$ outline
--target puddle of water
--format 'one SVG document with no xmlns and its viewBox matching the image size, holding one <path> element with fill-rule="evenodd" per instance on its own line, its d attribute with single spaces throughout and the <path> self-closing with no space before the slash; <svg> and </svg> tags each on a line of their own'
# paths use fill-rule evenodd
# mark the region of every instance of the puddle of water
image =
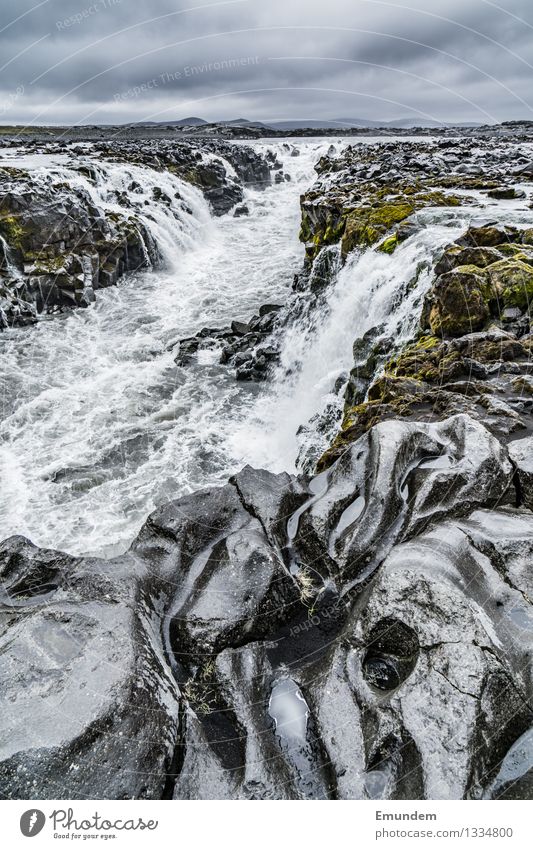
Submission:
<svg viewBox="0 0 533 849">
<path fill-rule="evenodd" d="M 416 461 L 409 465 L 400 485 L 400 491 L 401 497 L 405 500 L 407 500 L 409 480 L 412 472 L 418 469 L 430 469 L 432 470 L 447 469 L 453 465 L 454 461 L 448 454 L 444 453 L 436 456 L 429 456 Z"/>
<path fill-rule="evenodd" d="M 302 505 L 292 514 L 287 523 L 287 535 L 290 543 L 292 543 L 296 537 L 298 530 L 301 516 L 306 512 L 322 497 L 326 494 L 328 486 L 328 472 L 324 471 L 312 479 L 309 483 L 309 488 L 313 496 Z"/>
<path fill-rule="evenodd" d="M 529 771 L 533 769 L 533 728 L 530 728 L 517 740 L 509 750 L 504 758 L 500 769 L 493 783 L 484 796 L 484 798 L 494 798 L 510 784 L 517 781 L 526 775 Z"/>
<path fill-rule="evenodd" d="M 335 560 L 335 548 L 336 544 L 348 528 L 352 526 L 362 515 L 366 505 L 366 500 L 363 495 L 358 495 L 345 509 L 341 515 L 337 525 L 330 534 L 329 545 L 329 554 Z"/>
<path fill-rule="evenodd" d="M 274 684 L 270 697 L 268 711 L 275 723 L 276 733 L 282 741 L 294 743 L 295 742 L 306 743 L 307 722 L 309 714 L 307 705 L 299 688 L 291 678 L 283 678 Z"/>
</svg>

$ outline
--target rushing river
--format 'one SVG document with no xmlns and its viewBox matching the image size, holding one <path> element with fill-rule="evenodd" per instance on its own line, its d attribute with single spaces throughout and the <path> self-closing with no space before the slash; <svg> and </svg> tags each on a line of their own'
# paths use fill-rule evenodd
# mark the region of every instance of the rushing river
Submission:
<svg viewBox="0 0 533 849">
<path fill-rule="evenodd" d="M 224 481 L 246 463 L 276 471 L 295 471 L 298 456 L 309 447 L 325 447 L 327 435 L 306 424 L 328 407 L 339 412 L 343 398 L 332 392 L 337 380 L 351 368 L 353 340 L 377 323 L 396 336 L 412 333 L 421 299 L 430 282 L 430 264 L 439 248 L 457 236 L 476 209 L 440 210 L 425 213 L 426 230 L 402 245 L 392 257 L 371 252 L 350 260 L 337 276 L 321 309 L 303 315 L 284 332 L 281 366 L 270 384 L 241 384 L 212 354 L 202 354 L 197 364 L 182 368 L 174 364 L 173 343 L 206 327 L 224 326 L 234 318 L 248 319 L 262 302 L 283 303 L 289 299 L 293 275 L 300 270 L 303 252 L 297 238 L 300 220 L 299 196 L 314 180 L 313 166 L 330 142 L 299 141 L 297 157 L 280 143 L 274 145 L 291 181 L 246 193 L 249 216 L 213 218 L 201 194 L 172 175 L 124 165 L 103 165 L 96 186 L 69 168 L 69 161 L 18 161 L 45 179 L 68 180 L 86 188 L 100 207 L 113 210 L 117 191 L 138 183 L 138 207 L 162 254 L 164 269 L 127 276 L 115 287 L 99 291 L 92 307 L 40 321 L 35 327 L 7 331 L 0 335 L 0 378 L 2 414 L 0 425 L 0 539 L 19 532 L 37 544 L 80 554 L 110 555 L 125 550 L 153 507 L 196 489 Z M 170 209 L 152 199 L 154 185 L 174 199 Z M 491 217 L 510 216 L 511 207 L 491 210 Z"/>
</svg>

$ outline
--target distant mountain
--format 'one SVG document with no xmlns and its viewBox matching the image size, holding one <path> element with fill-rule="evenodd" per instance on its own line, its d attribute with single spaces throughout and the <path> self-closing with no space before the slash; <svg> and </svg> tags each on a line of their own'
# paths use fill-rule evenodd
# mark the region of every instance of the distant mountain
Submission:
<svg viewBox="0 0 533 849">
<path fill-rule="evenodd" d="M 149 121 L 140 122 L 135 126 L 163 126 L 186 127 L 220 126 L 254 128 L 265 130 L 272 129 L 278 131 L 291 131 L 309 129 L 319 130 L 324 129 L 366 129 L 377 128 L 384 129 L 388 128 L 395 129 L 453 127 L 471 127 L 482 126 L 481 122 L 461 122 L 454 124 L 450 122 L 443 122 L 411 116 L 387 121 L 356 118 L 344 118 L 319 120 L 311 119 L 304 119 L 267 122 L 253 121 L 243 118 L 210 122 L 198 117 L 190 117 L 178 120 L 172 120 L 159 122 Z"/>
<path fill-rule="evenodd" d="M 144 121 L 138 122 L 133 126 L 200 126 L 205 125 L 209 122 L 201 118 L 195 117 L 189 117 L 183 119 L 158 122 L 152 121 Z"/>
<path fill-rule="evenodd" d="M 347 129 L 352 128 L 356 129 L 381 128 L 396 128 L 407 129 L 413 127 L 426 127 L 430 128 L 448 126 L 481 126 L 480 122 L 464 123 L 455 125 L 450 123 L 442 123 L 438 121 L 429 119 L 421 119 L 413 116 L 389 121 L 384 121 L 365 119 L 343 118 L 324 120 L 302 120 L 269 122 L 268 126 L 277 130 L 295 130 L 308 128 L 313 129 Z"/>
<path fill-rule="evenodd" d="M 260 122 L 255 121 L 251 121 L 247 119 L 241 118 L 237 118 L 239 119 L 226 120 L 214 123 L 224 126 L 249 127 L 263 129 L 267 129 L 271 128 L 271 125 Z"/>
</svg>

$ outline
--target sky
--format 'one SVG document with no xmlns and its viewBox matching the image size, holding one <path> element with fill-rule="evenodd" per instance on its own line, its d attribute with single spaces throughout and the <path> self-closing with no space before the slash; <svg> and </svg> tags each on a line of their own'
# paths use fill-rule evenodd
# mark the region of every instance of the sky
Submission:
<svg viewBox="0 0 533 849">
<path fill-rule="evenodd" d="M 474 121 L 484 123 L 533 118 L 533 3 L 529 0 L 281 0 L 21 0 L 0 0 L 0 124 L 96 124 L 174 120 L 194 115 L 210 120 L 246 119 L 263 121 L 362 118 L 373 120 L 393 120 L 409 116 L 446 122 Z"/>
</svg>

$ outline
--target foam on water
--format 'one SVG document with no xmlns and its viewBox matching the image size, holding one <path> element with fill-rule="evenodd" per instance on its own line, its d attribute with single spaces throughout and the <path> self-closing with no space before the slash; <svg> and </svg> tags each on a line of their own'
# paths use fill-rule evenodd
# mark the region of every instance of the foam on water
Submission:
<svg viewBox="0 0 533 849">
<path fill-rule="evenodd" d="M 305 143 L 300 157 L 291 157 L 283 147 L 279 151 L 292 181 L 247 193 L 248 217 L 213 219 L 201 194 L 174 176 L 131 165 L 91 163 L 96 170 L 96 185 L 63 161 L 26 163 L 38 181 L 67 182 L 89 192 L 97 207 L 124 212 L 116 193 L 127 191 L 134 214 L 142 218 L 162 254 L 163 268 L 125 278 L 116 287 L 99 291 L 95 306 L 41 322 L 35 327 L 1 333 L 0 389 L 2 406 L 0 429 L 0 538 L 22 532 L 38 544 L 80 553 L 112 554 L 125 549 L 152 508 L 199 487 L 225 480 L 241 461 L 227 447 L 235 420 L 254 402 L 256 388 L 237 384 L 231 374 L 208 358 L 192 368 L 176 368 L 169 344 L 206 326 L 223 326 L 234 318 L 247 318 L 265 301 L 283 302 L 302 255 L 297 236 L 299 224 L 299 195 L 312 179 L 318 144 Z M 153 188 L 161 189 L 171 200 L 170 206 L 154 201 Z"/>
<path fill-rule="evenodd" d="M 328 289 L 319 309 L 301 311 L 283 335 L 281 363 L 272 382 L 261 386 L 241 383 L 209 353 L 187 368 L 176 367 L 170 344 L 207 326 L 224 326 L 233 318 L 249 318 L 261 303 L 287 301 L 294 272 L 300 271 L 303 250 L 298 242 L 299 196 L 313 180 L 313 165 L 331 144 L 299 141 L 300 156 L 292 157 L 282 142 L 260 142 L 256 147 L 275 146 L 293 180 L 245 194 L 250 216 L 212 218 L 200 193 L 174 176 L 136 166 L 87 160 L 97 170 L 95 183 L 79 173 L 68 159 L 9 162 L 30 168 L 37 180 L 69 183 L 90 194 L 96 207 L 124 212 L 117 195 L 127 192 L 133 215 L 141 217 L 158 248 L 161 263 L 150 271 L 124 278 L 117 287 L 99 291 L 92 307 L 38 322 L 37 326 L 0 333 L 0 395 L 3 415 L 0 425 L 0 539 L 21 532 L 37 544 L 80 554 L 93 553 L 108 556 L 126 549 L 151 510 L 170 499 L 224 481 L 245 463 L 275 471 L 295 471 L 298 457 L 325 449 L 332 430 L 317 427 L 316 417 L 328 408 L 334 429 L 342 408 L 342 394 L 333 392 L 336 382 L 352 367 L 354 340 L 375 325 L 384 324 L 384 334 L 407 339 L 416 322 L 422 297 L 431 281 L 431 263 L 440 248 L 459 234 L 476 209 L 436 209 L 421 214 L 427 227 L 388 256 L 371 251 L 350 258 Z M 490 208 L 490 216 L 512 217 L 507 209 Z M 153 189 L 164 191 L 170 203 L 156 202 Z M 528 211 L 515 210 L 517 220 Z"/>
</svg>

